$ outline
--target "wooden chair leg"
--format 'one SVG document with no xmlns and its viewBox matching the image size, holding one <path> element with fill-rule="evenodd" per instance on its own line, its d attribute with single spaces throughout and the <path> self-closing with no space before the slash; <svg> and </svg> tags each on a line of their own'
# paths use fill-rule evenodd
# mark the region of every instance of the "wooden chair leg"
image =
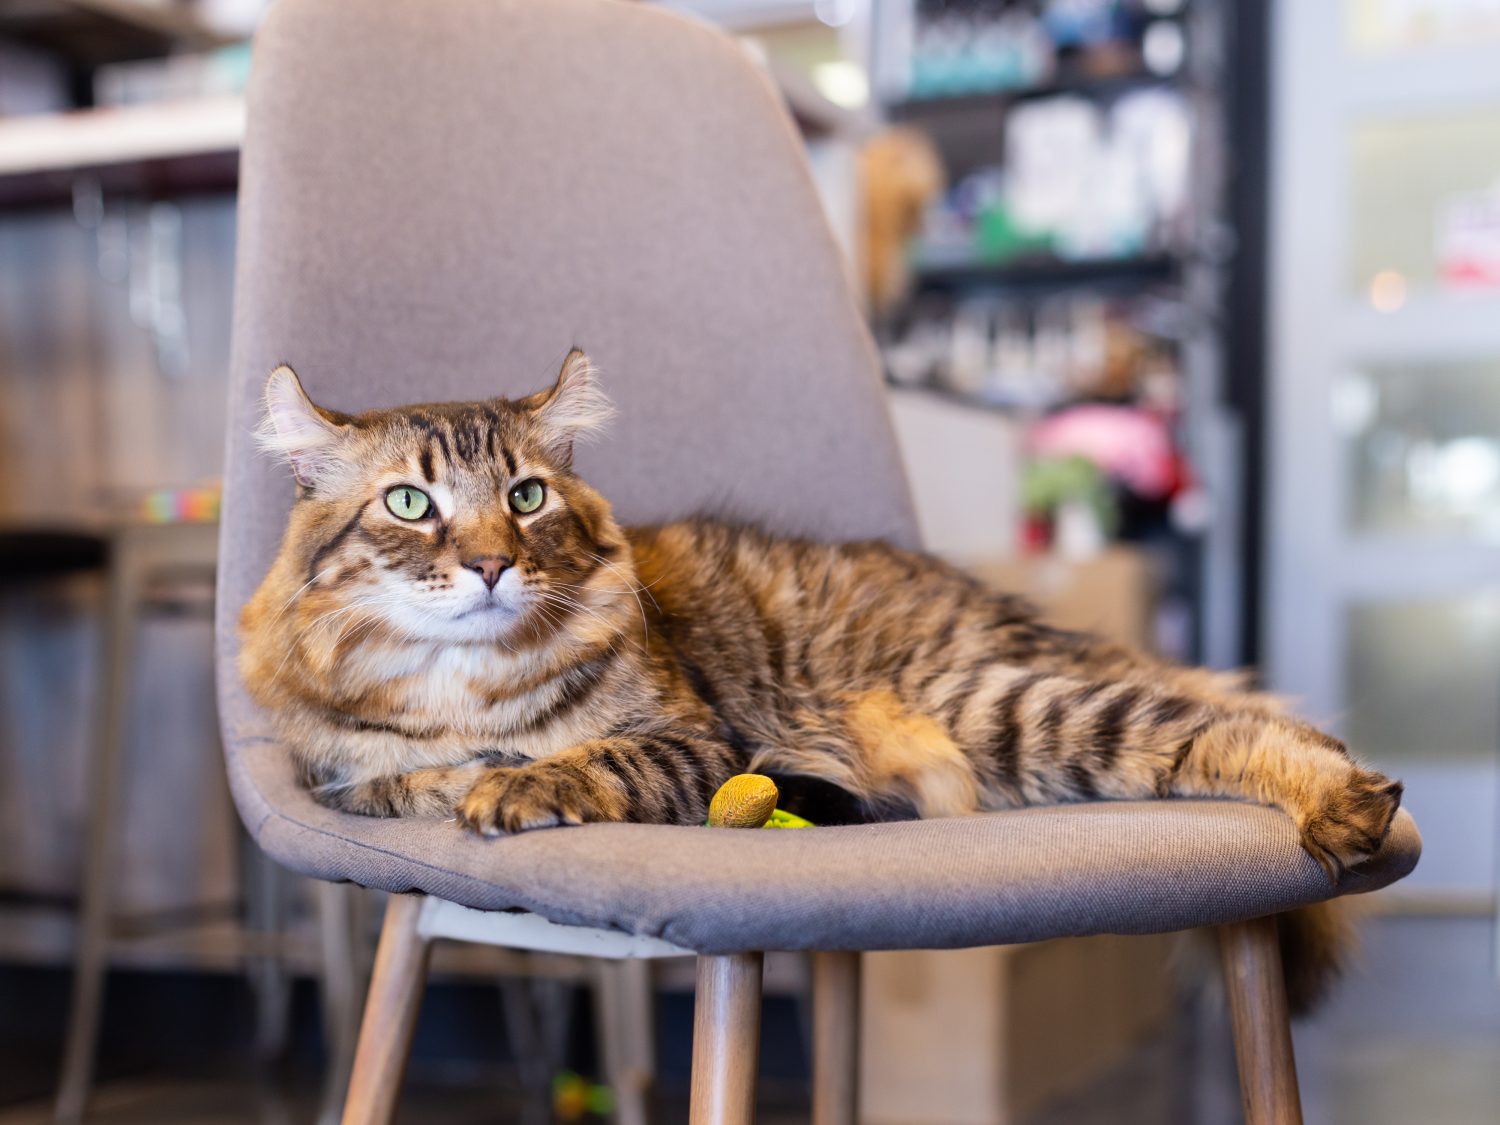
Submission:
<svg viewBox="0 0 1500 1125">
<path fill-rule="evenodd" d="M 1227 988 L 1246 1125 L 1301 1125 L 1302 1118 L 1276 921 L 1274 916 L 1218 927 L 1219 949 Z"/>
<path fill-rule="evenodd" d="M 855 1125 L 858 1114 L 860 998 L 860 954 L 856 952 L 817 952 L 813 958 L 813 1070 L 812 1125 Z"/>
<path fill-rule="evenodd" d="M 761 1006 L 763 955 L 758 953 L 698 957 L 692 1063 L 690 1114 L 691 1125 L 752 1125 L 754 1114 Z"/>
<path fill-rule="evenodd" d="M 388 901 L 354 1058 L 342 1120 L 343 1125 L 387 1125 L 392 1122 L 425 984 L 430 943 L 418 928 L 424 897 L 419 895 L 392 895 Z"/>
</svg>

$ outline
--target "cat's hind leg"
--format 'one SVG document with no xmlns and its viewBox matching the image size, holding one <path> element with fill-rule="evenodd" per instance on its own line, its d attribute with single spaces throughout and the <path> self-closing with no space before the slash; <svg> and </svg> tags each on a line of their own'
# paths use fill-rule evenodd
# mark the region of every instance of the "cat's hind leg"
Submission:
<svg viewBox="0 0 1500 1125">
<path fill-rule="evenodd" d="M 1173 769 L 1170 792 L 1186 796 L 1234 796 L 1280 807 L 1296 820 L 1304 847 L 1335 881 L 1344 870 L 1371 857 L 1385 840 L 1401 800 L 1402 783 L 1356 764 L 1339 741 L 1302 722 L 1286 718 L 1251 715 L 1225 717 L 1200 732 Z"/>
<path fill-rule="evenodd" d="M 972 764 L 946 730 L 932 718 L 907 710 L 891 692 L 879 691 L 852 695 L 847 701 L 842 721 L 861 751 L 868 789 L 877 794 L 897 794 L 910 801 L 921 818 L 963 815 L 976 812 L 979 807 L 979 786 Z"/>
<path fill-rule="evenodd" d="M 888 690 L 848 692 L 805 703 L 793 712 L 791 723 L 764 740 L 766 745 L 752 757 L 749 769 L 819 779 L 842 789 L 870 809 L 908 808 L 921 818 L 972 814 L 980 809 L 980 786 L 973 764 L 945 727 L 929 716 L 910 708 Z"/>
<path fill-rule="evenodd" d="M 1249 694 L 1241 700 L 1216 692 L 1201 698 L 1178 678 L 1108 682 L 1085 680 L 997 664 L 953 709 L 955 734 L 981 772 L 986 807 L 997 808 L 1103 798 L 1132 800 L 1156 797 L 1228 797 L 1282 808 L 1297 823 L 1304 846 L 1333 878 L 1374 854 L 1383 842 L 1400 801 L 1401 784 L 1356 764 L 1338 741 Z"/>
</svg>

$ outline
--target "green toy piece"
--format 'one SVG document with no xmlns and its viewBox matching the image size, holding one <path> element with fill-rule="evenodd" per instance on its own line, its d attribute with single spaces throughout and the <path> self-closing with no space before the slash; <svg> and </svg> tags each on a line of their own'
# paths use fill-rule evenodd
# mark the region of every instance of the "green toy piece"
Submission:
<svg viewBox="0 0 1500 1125">
<path fill-rule="evenodd" d="M 794 828 L 805 828 L 816 827 L 813 823 L 795 814 L 779 809 L 774 809 L 770 818 L 762 827 L 775 829 Z"/>
</svg>

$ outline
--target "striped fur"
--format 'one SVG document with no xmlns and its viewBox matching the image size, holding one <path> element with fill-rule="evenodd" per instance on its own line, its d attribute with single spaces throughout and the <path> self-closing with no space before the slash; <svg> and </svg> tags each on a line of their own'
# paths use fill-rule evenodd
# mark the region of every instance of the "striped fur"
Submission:
<svg viewBox="0 0 1500 1125">
<path fill-rule="evenodd" d="M 573 352 L 554 388 L 522 400 L 430 405 L 346 416 L 314 407 L 285 367 L 271 381 L 266 443 L 293 461 L 299 493 L 278 559 L 243 614 L 242 674 L 257 699 L 275 712 L 283 736 L 320 801 L 367 815 L 450 815 L 485 835 L 595 820 L 699 824 L 718 784 L 746 768 L 825 780 L 852 795 L 874 814 L 952 815 L 1026 805 L 1099 799 L 1221 795 L 1285 809 L 1331 878 L 1378 850 L 1400 801 L 1401 785 L 1356 764 L 1341 745 L 1228 676 L 1182 667 L 1041 622 L 1023 601 L 991 591 L 947 564 L 878 543 L 834 545 L 790 540 L 706 519 L 623 531 L 603 498 L 572 471 L 572 445 L 608 413 L 586 358 Z M 432 516 L 412 523 L 395 517 L 382 499 L 395 486 L 417 487 L 432 497 Z M 521 515 L 506 500 L 518 481 L 542 480 L 547 498 L 537 511 Z M 477 568 L 487 558 L 505 567 L 492 591 Z"/>
</svg>

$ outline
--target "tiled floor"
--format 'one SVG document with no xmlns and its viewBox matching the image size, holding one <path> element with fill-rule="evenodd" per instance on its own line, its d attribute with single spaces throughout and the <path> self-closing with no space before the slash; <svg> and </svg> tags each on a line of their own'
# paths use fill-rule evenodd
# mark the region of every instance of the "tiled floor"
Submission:
<svg viewBox="0 0 1500 1125">
<path fill-rule="evenodd" d="M 1500 983 L 1494 963 L 1495 931 L 1492 919 L 1476 917 L 1455 919 L 1387 918 L 1370 927 L 1361 966 L 1320 1017 L 1296 1032 L 1307 1120 L 1335 1125 L 1379 1125 L 1420 1122 L 1424 1125 L 1476 1125 L 1500 1121 Z"/>
<path fill-rule="evenodd" d="M 1500 987 L 1492 970 L 1493 926 L 1486 918 L 1388 917 L 1370 925 L 1363 962 L 1337 996 L 1316 1019 L 1296 1030 L 1306 1120 L 1323 1125 L 1477 1125 L 1500 1121 Z M 1239 1119 L 1230 1051 L 1221 1014 L 1207 1012 L 1193 1026 L 1144 1047 L 1126 1066 L 1024 1125 L 1231 1125 Z M 174 1074 L 114 1083 L 102 1091 L 90 1120 L 101 1125 L 299 1125 L 313 1121 L 318 1092 L 310 1078 L 256 1083 L 244 1072 L 216 1076 Z M 406 1087 L 400 1120 L 411 1125 L 460 1125 L 547 1120 L 526 1115 L 525 1102 L 500 1091 L 494 1079 L 438 1082 L 440 1076 L 416 1074 Z M 784 1125 L 806 1119 L 801 1092 L 765 1090 L 761 1125 Z M 0 1111 L 0 1125 L 41 1125 L 49 1119 L 46 1106 L 35 1103 Z M 682 1099 L 667 1099 L 656 1108 L 652 1121 L 677 1122 L 687 1119 Z"/>
<path fill-rule="evenodd" d="M 1305 1120 L 1314 1125 L 1486 1125 L 1500 1121 L 1500 984 L 1494 965 L 1495 923 L 1484 916 L 1443 918 L 1387 916 L 1368 925 L 1362 957 L 1338 992 L 1312 1020 L 1296 1026 L 1294 1034 Z M 1127 1066 L 1028 1125 L 1228 1125 L 1239 1120 L 1231 1044 L 1225 1035 L 1222 1016 L 1206 1011 L 1192 1034 L 1146 1046 Z"/>
</svg>

